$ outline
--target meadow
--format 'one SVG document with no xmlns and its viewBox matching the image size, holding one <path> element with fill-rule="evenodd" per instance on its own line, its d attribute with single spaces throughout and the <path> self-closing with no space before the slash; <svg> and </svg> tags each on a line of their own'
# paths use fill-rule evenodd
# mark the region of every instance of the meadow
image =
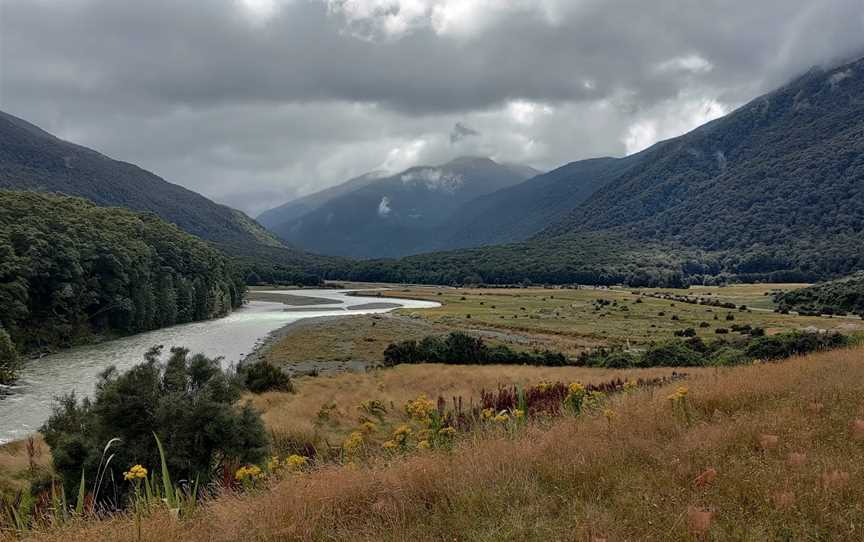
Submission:
<svg viewBox="0 0 864 542">
<path fill-rule="evenodd" d="M 825 317 L 775 313 L 772 292 L 798 289 L 803 284 L 747 284 L 722 287 L 694 287 L 689 289 L 529 288 L 497 288 L 397 287 L 379 293 L 383 297 L 401 297 L 441 302 L 441 308 L 419 310 L 399 310 L 387 315 L 365 315 L 300 325 L 287 331 L 264 356 L 275 365 L 303 361 L 321 362 L 355 360 L 380 363 L 386 346 L 393 342 L 455 331 L 466 331 L 481 336 L 491 344 L 505 344 L 519 350 L 550 349 L 572 356 L 600 346 L 643 347 L 648 344 L 673 338 L 676 333 L 691 327 L 703 340 L 717 338 L 717 329 L 728 330 L 734 325 L 763 328 L 767 334 L 806 329 L 837 331 L 848 334 L 864 332 L 864 321 L 856 317 Z M 655 297 L 666 295 L 707 299 L 721 304 L 732 303 L 735 308 L 683 302 Z M 344 284 L 351 287 L 382 287 L 378 284 Z"/>
<path fill-rule="evenodd" d="M 166 511 L 156 511 L 142 519 L 142 539 L 159 541 L 286 540 L 708 540 L 860 540 L 864 535 L 864 413 L 860 385 L 864 378 L 862 347 L 808 355 L 778 363 L 698 370 L 682 383 L 636 389 L 608 396 L 601 409 L 550 418 L 530 419 L 521 424 L 493 424 L 455 435 L 452 448 L 381 451 L 362 460 L 323 464 L 269 480 L 252 490 L 225 493 L 200 506 L 192 516 L 177 521 Z M 307 416 L 312 395 L 332 390 L 347 409 L 360 398 L 382 397 L 399 390 L 403 398 L 419 392 L 434 393 L 438 384 L 416 384 L 404 392 L 398 387 L 410 381 L 407 374 L 388 382 L 351 380 L 351 374 L 299 382 L 293 418 Z M 82 521 L 31 536 L 34 541 L 127 540 L 135 531 L 134 517 L 119 515 L 103 522 Z M 269 397 L 261 406 L 288 419 L 292 404 Z M 468 383 L 455 373 L 449 390 L 460 391 L 490 382 L 483 377 Z M 299 397 L 311 382 L 320 387 L 304 399 Z M 516 372 L 508 376 L 515 379 L 541 376 Z M 542 377 L 571 378 L 578 375 L 553 373 Z"/>
</svg>

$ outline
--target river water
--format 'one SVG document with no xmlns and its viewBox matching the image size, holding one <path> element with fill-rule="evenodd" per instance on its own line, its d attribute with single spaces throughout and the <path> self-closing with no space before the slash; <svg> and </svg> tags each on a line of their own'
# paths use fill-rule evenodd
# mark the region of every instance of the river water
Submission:
<svg viewBox="0 0 864 542">
<path fill-rule="evenodd" d="M 37 430 L 48 417 L 55 397 L 73 392 L 81 396 L 91 394 L 99 372 L 112 365 L 123 370 L 142 362 L 144 353 L 154 345 L 163 345 L 166 353 L 173 346 L 187 347 L 192 353 L 202 353 L 211 357 L 221 356 L 225 367 L 237 364 L 272 332 L 288 324 L 305 318 L 389 312 L 393 308 L 368 308 L 369 304 L 391 303 L 402 308 L 432 308 L 440 305 L 432 302 L 374 297 L 349 296 L 347 290 L 277 290 L 266 292 L 327 299 L 333 303 L 292 307 L 273 302 L 253 301 L 223 318 L 174 326 L 88 346 L 78 347 L 26 362 L 15 385 L 2 390 L 0 397 L 0 444 L 21 438 Z"/>
</svg>

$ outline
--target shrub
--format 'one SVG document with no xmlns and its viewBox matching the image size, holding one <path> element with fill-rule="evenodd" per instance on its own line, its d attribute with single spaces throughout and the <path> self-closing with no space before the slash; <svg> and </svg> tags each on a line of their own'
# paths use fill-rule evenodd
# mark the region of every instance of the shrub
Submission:
<svg viewBox="0 0 864 542">
<path fill-rule="evenodd" d="M 0 384 L 6 384 L 10 383 L 14 380 L 16 371 L 19 367 L 20 361 L 17 351 L 7 331 L 0 326 Z"/>
<path fill-rule="evenodd" d="M 794 355 L 801 355 L 820 350 L 842 347 L 850 344 L 850 339 L 842 334 L 834 333 L 793 332 L 778 335 L 758 337 L 749 344 L 746 350 L 746 354 L 753 359 L 775 360 L 790 357 Z"/>
<path fill-rule="evenodd" d="M 269 391 L 279 391 L 293 393 L 294 389 L 293 385 L 289 376 L 278 367 L 265 361 L 259 361 L 255 363 L 241 366 L 237 371 L 243 379 L 246 388 L 253 393 L 259 394 Z"/>
<path fill-rule="evenodd" d="M 482 339 L 458 332 L 452 332 L 445 338 L 430 336 L 426 337 L 419 342 L 412 340 L 389 344 L 384 353 L 384 365 L 391 366 L 401 363 L 487 364 L 515 364 L 561 366 L 569 364 L 568 359 L 561 353 L 550 351 L 521 352 L 515 351 L 506 346 L 489 347 Z"/>
<path fill-rule="evenodd" d="M 683 366 L 693 366 L 702 365 L 701 355 L 689 347 L 682 341 L 669 341 L 662 343 L 652 345 L 645 351 L 640 360 L 639 364 L 644 367 Z"/>
<path fill-rule="evenodd" d="M 121 442 L 112 448 L 114 456 L 111 468 L 120 471 L 138 463 L 152 470 L 161 462 L 153 434 L 157 434 L 165 447 L 168 468 L 176 479 L 208 481 L 215 474 L 213 468 L 221 462 L 255 463 L 264 458 L 268 441 L 260 416 L 247 404 L 238 408 L 234 403 L 240 398 L 242 387 L 237 377 L 222 370 L 217 359 L 211 359 L 199 354 L 189 357 L 187 349 L 173 348 L 167 362 L 160 362 L 161 347 L 154 347 L 145 356 L 145 361 L 122 374 L 112 367 L 100 374 L 93 400 L 86 398 L 79 402 L 73 394 L 60 398 L 41 431 L 51 449 L 55 471 L 62 476 L 67 494 L 73 495 L 83 472 L 89 486 L 93 483 L 104 447 L 109 440 L 119 438 Z M 105 494 L 124 494 L 130 484 L 123 484 L 120 476 L 111 476 L 118 482 L 116 488 L 106 489 Z"/>
</svg>

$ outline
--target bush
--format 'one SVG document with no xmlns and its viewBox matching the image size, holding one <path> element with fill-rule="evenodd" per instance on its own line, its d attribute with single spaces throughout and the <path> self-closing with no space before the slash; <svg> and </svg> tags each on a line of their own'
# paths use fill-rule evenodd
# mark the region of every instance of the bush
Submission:
<svg viewBox="0 0 864 542">
<path fill-rule="evenodd" d="M 19 367 L 20 361 L 17 351 L 7 331 L 0 326 L 0 384 L 6 384 L 10 383 L 14 380 L 16 371 Z"/>
<path fill-rule="evenodd" d="M 123 495 L 128 488 L 118 473 L 132 465 L 140 464 L 153 471 L 159 464 L 159 454 L 153 434 L 157 434 L 165 447 L 168 468 L 176 479 L 208 481 L 218 472 L 213 467 L 231 462 L 254 463 L 264 459 L 268 441 L 260 416 L 247 404 L 238 408 L 234 403 L 240 398 L 242 387 L 237 377 L 222 370 L 218 361 L 199 354 L 189 357 L 187 349 L 173 348 L 167 362 L 160 362 L 161 347 L 155 347 L 145 355 L 145 362 L 121 374 L 113 366 L 101 374 L 92 400 L 87 398 L 79 402 L 73 394 L 59 399 L 50 418 L 40 430 L 51 449 L 55 471 L 62 476 L 67 494 L 74 495 L 83 470 L 88 485 L 92 486 L 106 443 L 115 437 L 122 441 L 111 450 L 115 455 L 111 464 L 114 474 L 103 483 L 104 495 Z M 109 480 L 116 480 L 116 488 L 105 487 Z"/>
<path fill-rule="evenodd" d="M 458 332 L 452 332 L 445 338 L 434 336 L 427 336 L 419 342 L 412 340 L 389 344 L 384 353 L 384 365 L 391 366 L 402 363 L 484 364 L 515 364 L 557 366 L 569 365 L 569 361 L 563 354 L 551 351 L 519 352 L 504 346 L 489 347 L 482 339 Z"/>
<path fill-rule="evenodd" d="M 801 355 L 816 351 L 847 346 L 850 342 L 850 338 L 838 333 L 794 332 L 756 338 L 747 346 L 746 353 L 752 359 L 774 360 L 786 358 L 795 355 Z"/>
<path fill-rule="evenodd" d="M 639 361 L 639 365 L 644 367 L 697 366 L 702 364 L 702 356 L 682 341 L 670 341 L 653 345 L 646 350 Z"/>
<path fill-rule="evenodd" d="M 294 389 L 293 384 L 289 376 L 279 368 L 265 361 L 259 361 L 255 363 L 247 365 L 241 365 L 238 372 L 242 378 L 246 388 L 253 393 L 259 394 L 270 391 L 279 391 L 293 393 Z"/>
</svg>

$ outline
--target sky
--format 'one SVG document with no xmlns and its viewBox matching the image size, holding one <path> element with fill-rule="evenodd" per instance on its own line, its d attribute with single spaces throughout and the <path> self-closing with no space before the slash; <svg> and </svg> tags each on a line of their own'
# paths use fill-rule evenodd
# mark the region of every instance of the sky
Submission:
<svg viewBox="0 0 864 542">
<path fill-rule="evenodd" d="M 682 133 L 726 113 L 817 65 L 826 66 L 864 54 L 864 1 L 855 0 L 435 0 L 0 0 L 0 109 L 28 120 L 63 138 L 151 170 L 166 179 L 253 214 L 373 170 L 399 171 L 415 165 L 435 165 L 463 155 L 480 155 L 548 170 L 575 160 L 599 156 L 623 156 Z"/>
</svg>

